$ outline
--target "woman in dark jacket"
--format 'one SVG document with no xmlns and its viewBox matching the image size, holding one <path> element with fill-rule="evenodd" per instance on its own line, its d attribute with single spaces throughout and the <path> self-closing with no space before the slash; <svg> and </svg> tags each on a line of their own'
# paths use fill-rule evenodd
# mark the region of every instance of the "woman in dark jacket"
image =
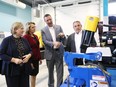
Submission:
<svg viewBox="0 0 116 87">
<path fill-rule="evenodd" d="M 32 49 L 33 55 L 32 56 L 31 65 L 33 69 L 30 75 L 31 75 L 31 87 L 35 87 L 36 79 L 36 75 L 38 74 L 39 70 L 39 60 L 41 65 L 41 62 L 42 64 L 40 52 L 39 43 L 38 37 L 34 34 L 35 30 L 35 26 L 36 27 L 34 22 L 28 22 L 26 25 L 26 34 L 24 35 L 24 39 L 25 37 L 28 41 Z"/>
<path fill-rule="evenodd" d="M 16 22 L 12 25 L 11 30 L 12 35 L 5 38 L 4 39 L 1 44 L 0 51 L 0 56 L 3 61 L 2 70 L 1 74 L 5 75 L 6 79 L 7 87 L 29 87 L 29 72 L 30 68 L 29 59 L 31 58 L 32 52 L 32 51 L 29 44 L 27 40 L 23 38 L 22 37 L 24 31 L 23 24 L 20 22 Z"/>
</svg>

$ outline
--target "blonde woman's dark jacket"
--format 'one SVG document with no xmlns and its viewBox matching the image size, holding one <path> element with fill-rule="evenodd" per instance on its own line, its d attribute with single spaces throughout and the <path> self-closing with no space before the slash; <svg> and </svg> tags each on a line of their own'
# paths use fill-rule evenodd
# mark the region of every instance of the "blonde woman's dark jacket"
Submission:
<svg viewBox="0 0 116 87">
<path fill-rule="evenodd" d="M 14 40 L 12 39 L 14 38 L 11 34 L 11 36 L 5 38 L 2 42 L 0 48 L 0 57 L 3 61 L 2 65 L 2 69 L 1 73 L 4 75 L 13 76 L 18 75 L 23 72 L 20 72 L 20 65 L 16 64 L 11 62 L 11 58 L 14 58 L 12 57 L 17 58 L 19 57 L 19 52 L 18 52 L 16 44 Z M 27 40 L 21 37 L 23 43 L 26 50 L 25 51 L 24 55 L 31 53 L 32 55 L 32 51 L 30 46 Z M 22 73 L 29 74 L 30 70 L 29 72 L 30 68 L 30 65 L 28 61 L 27 64 L 26 62 L 23 66 L 24 70 L 24 72 Z"/>
</svg>

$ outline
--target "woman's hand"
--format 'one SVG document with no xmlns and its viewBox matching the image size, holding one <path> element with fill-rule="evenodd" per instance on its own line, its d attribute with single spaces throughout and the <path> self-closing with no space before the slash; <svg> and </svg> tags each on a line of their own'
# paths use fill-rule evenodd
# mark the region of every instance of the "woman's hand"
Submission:
<svg viewBox="0 0 116 87">
<path fill-rule="evenodd" d="M 24 55 L 22 59 L 23 61 L 23 63 L 27 63 L 31 56 L 31 54 L 26 54 L 28 55 Z"/>
<path fill-rule="evenodd" d="M 42 64 L 42 60 L 40 58 L 39 64 L 41 65 Z"/>
<path fill-rule="evenodd" d="M 16 64 L 20 64 L 23 63 L 23 60 L 18 58 L 12 58 L 11 61 L 12 62 Z"/>
</svg>

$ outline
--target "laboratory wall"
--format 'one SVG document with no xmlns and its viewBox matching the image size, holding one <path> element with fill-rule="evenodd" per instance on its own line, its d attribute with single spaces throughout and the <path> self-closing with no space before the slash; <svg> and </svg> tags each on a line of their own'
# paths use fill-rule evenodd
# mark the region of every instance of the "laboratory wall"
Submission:
<svg viewBox="0 0 116 87">
<path fill-rule="evenodd" d="M 88 3 L 79 5 L 80 4 L 71 5 L 73 6 L 60 7 L 60 6 L 55 8 L 51 7 L 48 7 L 44 8 L 44 13 L 48 13 L 52 15 L 53 19 L 55 22 L 57 24 L 62 26 L 63 30 L 64 31 L 66 35 L 68 35 L 74 32 L 72 25 L 74 21 L 78 20 L 81 21 L 81 22 L 84 27 L 85 19 L 86 21 L 86 16 L 95 16 L 100 17 L 100 4 L 97 0 L 97 2 Z M 54 10 L 55 9 L 57 10 Z"/>
<path fill-rule="evenodd" d="M 21 22 L 25 25 L 25 23 L 32 20 L 32 18 L 31 15 L 32 17 L 31 12 L 31 7 L 30 6 L 26 6 L 26 7 L 27 8 L 23 9 L 16 7 L 6 4 L 1 1 L 0 2 L 0 31 L 6 32 L 10 32 L 10 30 L 12 23 L 16 22 L 18 22 L 16 21 Z"/>
<path fill-rule="evenodd" d="M 44 11 L 43 14 L 44 14 L 48 13 L 52 15 L 54 23 L 59 24 L 57 25 L 61 25 L 61 28 L 62 26 L 64 32 L 66 36 L 69 35 L 74 32 L 73 26 L 73 22 L 78 20 L 79 21 L 82 23 L 82 29 L 84 29 L 83 27 L 87 16 L 96 16 L 100 18 L 100 22 L 101 21 L 103 16 L 100 15 L 102 15 L 101 11 L 102 11 L 101 7 L 102 9 L 102 2 L 96 1 L 94 2 L 82 4 L 77 4 L 69 6 L 61 7 L 63 6 L 57 6 L 56 8 L 49 6 L 44 7 Z M 95 38 L 98 45 L 99 45 L 99 37 L 97 32 L 96 31 Z"/>
</svg>

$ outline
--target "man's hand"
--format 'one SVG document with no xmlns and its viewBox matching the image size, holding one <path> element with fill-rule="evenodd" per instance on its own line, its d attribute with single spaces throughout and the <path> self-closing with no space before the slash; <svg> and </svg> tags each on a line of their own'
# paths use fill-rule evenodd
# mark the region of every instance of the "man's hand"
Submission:
<svg viewBox="0 0 116 87">
<path fill-rule="evenodd" d="M 65 34 L 64 36 L 64 33 L 60 33 L 59 32 L 58 37 L 60 37 L 64 38 Z"/>
<path fill-rule="evenodd" d="M 57 42 L 53 42 L 54 49 L 59 48 L 61 44 L 61 42 L 55 41 Z"/>
</svg>

